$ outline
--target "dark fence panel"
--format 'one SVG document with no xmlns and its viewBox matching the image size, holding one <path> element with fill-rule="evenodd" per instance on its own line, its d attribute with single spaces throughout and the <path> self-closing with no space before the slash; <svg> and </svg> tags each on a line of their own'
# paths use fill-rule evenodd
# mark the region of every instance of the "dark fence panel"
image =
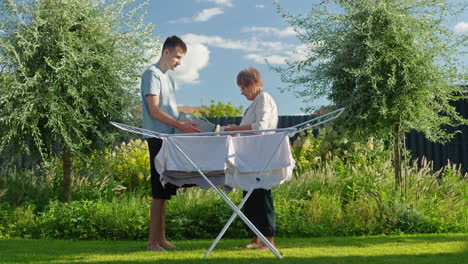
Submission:
<svg viewBox="0 0 468 264">
<path fill-rule="evenodd" d="M 278 119 L 278 128 L 285 128 L 293 126 L 301 123 L 311 119 L 315 117 L 315 115 L 293 115 L 289 116 L 279 116 Z M 218 124 L 221 126 L 225 126 L 229 124 L 240 124 L 242 117 L 209 117 L 211 118 L 207 118 L 211 123 Z M 290 138 L 291 143 L 295 141 L 299 136 L 299 134 L 297 134 Z M 314 134 L 318 133 L 318 130 L 314 130 Z"/>
<path fill-rule="evenodd" d="M 293 126 L 311 119 L 315 117 L 314 115 L 292 115 L 290 116 L 279 116 L 278 121 L 278 128 L 284 128 Z M 211 123 L 218 124 L 221 126 L 225 126 L 229 124 L 240 124 L 242 117 L 210 117 L 208 118 L 207 118 Z"/>
<path fill-rule="evenodd" d="M 214 124 L 218 124 L 221 126 L 226 126 L 229 124 L 240 124 L 242 117 L 209 117 L 211 118 L 207 118 L 210 122 Z"/>
<path fill-rule="evenodd" d="M 421 160 L 424 157 L 429 160 L 433 161 L 433 168 L 436 170 L 440 169 L 448 164 L 448 160 L 452 163 L 461 164 L 462 166 L 463 172 L 468 173 L 468 126 L 465 125 L 457 128 L 448 128 L 447 131 L 452 132 L 458 129 L 462 133 L 457 133 L 451 141 L 444 144 L 436 143 L 430 141 L 425 138 L 423 134 L 413 131 L 406 135 L 406 147 L 412 152 L 412 158 Z M 452 104 L 456 109 L 464 118 L 468 118 L 468 101 L 457 101 Z"/>
</svg>

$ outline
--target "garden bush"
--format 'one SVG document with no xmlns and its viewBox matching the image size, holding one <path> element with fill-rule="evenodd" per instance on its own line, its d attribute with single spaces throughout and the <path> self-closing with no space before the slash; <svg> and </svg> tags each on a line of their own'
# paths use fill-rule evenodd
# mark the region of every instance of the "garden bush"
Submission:
<svg viewBox="0 0 468 264">
<path fill-rule="evenodd" d="M 362 143 L 346 141 L 343 137 L 330 141 L 330 135 L 321 135 L 316 138 L 302 139 L 306 144 L 295 143 L 294 153 L 299 166 L 291 181 L 274 188 L 273 195 L 276 211 L 277 237 L 288 237 L 368 235 L 409 233 L 468 232 L 467 211 L 468 191 L 467 176 L 462 174 L 459 167 L 452 164 L 439 171 L 431 171 L 431 164 L 426 161 L 405 164 L 402 192 L 395 192 L 393 169 L 390 152 L 383 141 L 372 139 Z M 89 160 L 86 164 L 75 163 L 83 168 L 74 178 L 73 201 L 69 203 L 58 202 L 56 194 L 59 187 L 57 168 L 49 166 L 48 174 L 40 176 L 37 172 L 23 172 L 1 178 L 0 195 L 0 237 L 99 239 L 145 239 L 148 232 L 150 197 L 149 182 L 138 174 L 146 169 L 143 161 L 147 156 L 143 142 L 128 142 L 99 155 L 95 153 L 83 160 Z M 167 234 L 170 239 L 197 238 L 212 238 L 216 236 L 233 212 L 213 190 L 197 188 L 179 189 L 178 195 L 167 203 Z M 240 220 L 236 218 L 224 237 L 236 238 L 249 236 Z M 234 190 L 229 196 L 235 203 L 239 203 L 242 197 L 240 190 Z M 123 167 L 126 161 L 139 172 Z M 108 163 L 122 158 L 112 166 Z M 307 155 L 302 160 L 298 155 Z M 136 179 L 133 184 L 130 178 Z"/>
<path fill-rule="evenodd" d="M 146 142 L 142 140 L 137 139 L 121 143 L 104 151 L 96 151 L 84 157 L 78 156 L 72 161 L 72 170 L 74 174 L 72 181 L 72 195 L 71 200 L 77 201 L 84 200 L 111 200 L 123 192 L 130 191 L 149 192 L 149 178 L 150 174 L 149 165 L 149 157 Z M 54 158 L 38 165 L 32 169 L 22 171 L 6 170 L 0 171 L 0 202 L 6 202 L 14 206 L 21 205 L 25 203 L 33 204 L 41 210 L 51 201 L 58 200 L 62 186 L 62 164 L 60 159 Z"/>
<path fill-rule="evenodd" d="M 120 146 L 114 148 L 108 151 L 108 155 L 104 155 L 104 163 L 106 163 L 110 166 L 105 166 L 105 171 L 116 179 L 122 182 L 125 186 L 131 190 L 140 189 L 144 189 L 149 186 L 148 181 L 150 175 L 148 150 L 146 140 L 132 140 L 128 142 L 122 142 Z"/>
</svg>

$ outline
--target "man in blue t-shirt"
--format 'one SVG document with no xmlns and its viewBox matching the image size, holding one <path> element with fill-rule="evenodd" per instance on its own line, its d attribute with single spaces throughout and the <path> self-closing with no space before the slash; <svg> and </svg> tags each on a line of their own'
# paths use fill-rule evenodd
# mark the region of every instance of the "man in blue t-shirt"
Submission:
<svg viewBox="0 0 468 264">
<path fill-rule="evenodd" d="M 187 48 L 184 42 L 176 36 L 171 36 L 166 39 L 163 45 L 161 57 L 156 64 L 150 66 L 143 74 L 141 82 L 141 88 L 143 120 L 143 128 L 157 132 L 169 134 L 174 133 L 174 128 L 178 128 L 185 133 L 196 133 L 201 131 L 194 127 L 198 123 L 192 122 L 184 122 L 177 120 L 178 114 L 175 96 L 175 83 L 172 77 L 167 74 L 168 70 L 175 70 L 181 63 L 182 59 L 186 53 Z M 162 140 L 157 138 L 147 138 L 150 156 L 152 195 L 153 196 L 150 213 L 150 221 L 148 245 L 148 250 L 164 251 L 164 247 L 171 248 L 176 247 L 165 239 L 165 221 L 166 201 L 176 194 L 177 189 L 171 185 L 162 186 L 159 175 L 155 168 L 154 159 L 162 146 Z"/>
</svg>

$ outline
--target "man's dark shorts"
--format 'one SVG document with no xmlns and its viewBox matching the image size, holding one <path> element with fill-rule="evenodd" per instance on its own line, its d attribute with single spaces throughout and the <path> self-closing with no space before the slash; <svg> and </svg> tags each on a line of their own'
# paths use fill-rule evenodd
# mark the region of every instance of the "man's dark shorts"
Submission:
<svg viewBox="0 0 468 264">
<path fill-rule="evenodd" d="M 160 176 L 155 167 L 154 160 L 156 156 L 160 150 L 162 145 L 162 140 L 157 138 L 151 138 L 147 139 L 150 157 L 151 179 L 152 193 L 152 197 L 167 200 L 171 199 L 171 196 L 176 194 L 178 188 L 172 185 L 168 184 L 163 187 L 160 181 Z"/>
</svg>

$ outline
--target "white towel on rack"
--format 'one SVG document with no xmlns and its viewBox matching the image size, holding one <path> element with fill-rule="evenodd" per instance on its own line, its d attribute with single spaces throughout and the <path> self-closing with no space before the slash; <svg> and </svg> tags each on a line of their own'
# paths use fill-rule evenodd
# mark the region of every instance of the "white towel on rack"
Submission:
<svg viewBox="0 0 468 264">
<path fill-rule="evenodd" d="M 229 138 L 227 146 L 227 158 L 225 180 L 225 184 L 235 188 L 246 190 L 253 188 L 258 188 L 269 189 L 273 186 L 278 185 L 287 180 L 291 179 L 293 169 L 295 165 L 291 152 L 287 133 L 276 133 L 274 134 L 234 137 Z"/>
<path fill-rule="evenodd" d="M 226 148 L 228 136 L 171 136 L 173 137 L 163 139 L 163 143 L 161 149 L 155 159 L 155 162 L 158 173 L 162 174 L 164 170 L 173 171 L 198 171 L 180 152 L 174 144 L 175 143 L 193 162 L 201 171 L 224 171 L 225 169 Z"/>
</svg>

